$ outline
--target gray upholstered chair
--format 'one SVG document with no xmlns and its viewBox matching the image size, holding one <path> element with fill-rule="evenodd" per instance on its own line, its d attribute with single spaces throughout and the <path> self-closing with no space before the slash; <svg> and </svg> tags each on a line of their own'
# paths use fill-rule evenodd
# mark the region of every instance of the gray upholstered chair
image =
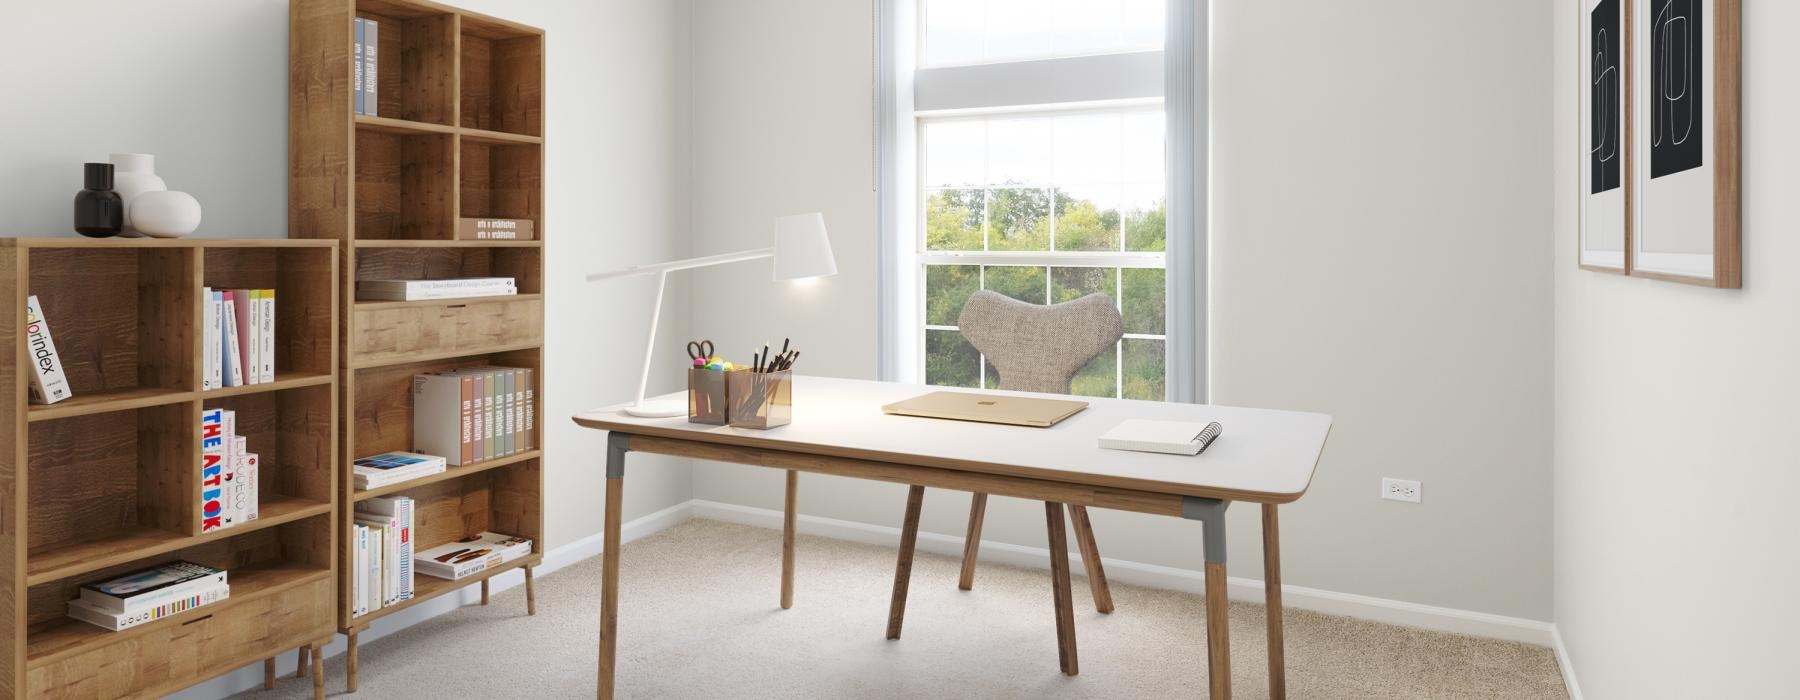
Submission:
<svg viewBox="0 0 1800 700">
<path fill-rule="evenodd" d="M 957 321 L 962 334 L 993 364 L 999 375 L 999 390 L 1068 394 L 1076 372 L 1117 343 L 1123 334 L 1122 318 L 1113 301 L 1104 294 L 1094 294 L 1063 303 L 1045 306 L 1022 302 L 991 291 L 979 291 L 968 299 Z M 1110 614 L 1113 604 L 1085 506 L 1069 504 L 1067 508 L 1088 577 L 1097 611 Z M 909 574 L 912 545 L 916 538 L 923 488 L 915 486 L 909 493 L 893 602 L 890 611 L 888 639 L 898 639 L 904 608 L 905 582 Z M 964 590 L 972 589 L 987 497 L 985 493 L 973 493 L 959 587 Z M 1053 557 L 1064 546 L 1062 509 L 1046 503 L 1047 520 Z M 1073 649 L 1065 649 L 1065 672 L 1072 673 Z M 1058 608 L 1063 609 L 1066 584 L 1058 589 Z"/>
</svg>

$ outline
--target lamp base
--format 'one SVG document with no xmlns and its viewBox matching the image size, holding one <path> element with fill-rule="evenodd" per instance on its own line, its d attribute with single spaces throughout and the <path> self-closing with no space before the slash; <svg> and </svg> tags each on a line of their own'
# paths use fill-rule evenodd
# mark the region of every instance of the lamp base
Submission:
<svg viewBox="0 0 1800 700">
<path fill-rule="evenodd" d="M 687 407 L 685 402 L 679 401 L 662 400 L 660 401 L 645 401 L 639 404 L 629 406 L 624 409 L 625 413 L 633 416 L 659 418 L 682 416 L 687 415 Z"/>
</svg>

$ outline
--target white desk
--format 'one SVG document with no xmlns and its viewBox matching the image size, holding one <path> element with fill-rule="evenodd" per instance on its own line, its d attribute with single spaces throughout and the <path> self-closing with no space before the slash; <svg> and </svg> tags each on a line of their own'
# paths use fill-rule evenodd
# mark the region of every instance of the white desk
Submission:
<svg viewBox="0 0 1800 700">
<path fill-rule="evenodd" d="M 1311 413 L 1111 399 L 1089 399 L 1089 408 L 1049 429 L 885 415 L 880 406 L 930 391 L 927 387 L 886 382 L 800 377 L 795 379 L 793 424 L 766 431 L 691 424 L 684 418 L 639 418 L 612 407 L 573 416 L 581 426 L 609 431 L 599 684 L 598 698 L 612 698 L 617 616 L 618 547 L 623 476 L 627 452 L 650 452 L 786 469 L 812 472 L 909 484 L 907 535 L 916 534 L 918 500 L 925 486 L 1046 500 L 1064 673 L 1075 673 L 1072 609 L 1061 517 L 1063 503 L 1174 516 L 1203 522 L 1208 659 L 1212 698 L 1229 698 L 1230 685 L 1225 588 L 1225 509 L 1234 501 L 1262 503 L 1271 696 L 1284 697 L 1277 505 L 1301 498 L 1310 482 L 1331 425 L 1329 416 Z M 1196 457 L 1105 450 L 1097 447 L 1097 436 L 1129 417 L 1223 423 L 1225 433 L 1203 454 Z M 912 548 L 903 543 L 890 628 L 896 630 L 903 605 Z M 664 398 L 684 399 L 681 391 Z"/>
</svg>

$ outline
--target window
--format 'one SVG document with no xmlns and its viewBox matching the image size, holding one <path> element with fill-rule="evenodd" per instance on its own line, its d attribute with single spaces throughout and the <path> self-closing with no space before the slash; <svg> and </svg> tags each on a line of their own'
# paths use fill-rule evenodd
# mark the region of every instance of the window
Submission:
<svg viewBox="0 0 1800 700">
<path fill-rule="evenodd" d="M 907 349 L 884 361 L 889 378 L 949 386 L 996 387 L 1000 375 L 963 337 L 955 323 L 968 296 L 984 288 L 1035 304 L 1060 303 L 1093 293 L 1107 294 L 1119 306 L 1127 332 L 1118 344 L 1080 370 L 1072 386 L 1073 394 L 1160 400 L 1178 393 L 1170 390 L 1169 170 L 1165 164 L 1164 52 L 1166 0 L 916 0 L 884 0 L 888 27 L 884 89 L 893 89 L 890 129 L 883 139 L 886 302 L 891 344 Z"/>
</svg>

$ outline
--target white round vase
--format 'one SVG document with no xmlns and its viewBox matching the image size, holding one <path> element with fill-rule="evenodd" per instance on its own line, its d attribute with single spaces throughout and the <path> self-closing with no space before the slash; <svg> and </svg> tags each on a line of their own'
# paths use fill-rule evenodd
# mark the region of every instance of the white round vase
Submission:
<svg viewBox="0 0 1800 700">
<path fill-rule="evenodd" d="M 115 169 L 114 188 L 122 200 L 124 225 L 120 235 L 127 237 L 139 237 L 143 235 L 132 223 L 132 201 L 144 193 L 167 190 L 166 182 L 154 173 L 154 156 L 150 154 L 128 153 L 112 153 L 109 158 Z"/>
<path fill-rule="evenodd" d="M 178 238 L 192 233 L 199 225 L 202 213 L 200 205 L 195 198 L 185 192 L 165 191 L 145 192 L 136 199 L 132 208 L 132 224 L 145 235 L 157 238 Z"/>
</svg>

